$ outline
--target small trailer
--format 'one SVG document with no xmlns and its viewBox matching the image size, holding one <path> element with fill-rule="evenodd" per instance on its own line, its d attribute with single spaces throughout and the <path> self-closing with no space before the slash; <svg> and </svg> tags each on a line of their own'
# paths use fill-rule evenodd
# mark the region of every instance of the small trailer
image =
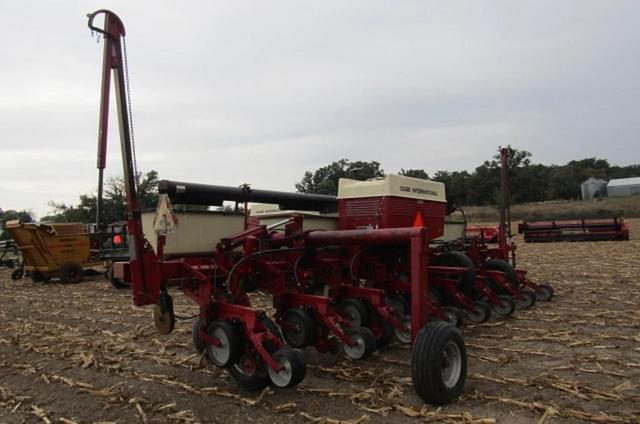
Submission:
<svg viewBox="0 0 640 424">
<path fill-rule="evenodd" d="M 17 279 L 21 277 L 23 271 L 28 272 L 34 282 L 45 282 L 52 278 L 58 278 L 64 283 L 76 283 L 82 280 L 84 267 L 90 267 L 103 263 L 91 255 L 90 242 L 89 236 L 84 225 L 80 224 L 66 224 L 58 223 L 54 224 L 36 223 L 22 223 L 15 220 L 6 222 L 5 230 L 9 232 L 20 251 L 22 256 L 22 267 L 13 274 L 11 278 Z"/>
</svg>

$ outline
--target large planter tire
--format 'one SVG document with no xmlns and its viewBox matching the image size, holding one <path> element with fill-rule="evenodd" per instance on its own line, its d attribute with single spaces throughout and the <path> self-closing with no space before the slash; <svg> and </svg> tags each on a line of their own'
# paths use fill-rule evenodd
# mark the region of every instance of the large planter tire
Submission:
<svg viewBox="0 0 640 424">
<path fill-rule="evenodd" d="M 506 261 L 498 259 L 489 259 L 483 263 L 483 268 L 487 270 L 499 271 L 505 274 L 505 277 L 508 283 L 517 288 L 519 285 L 516 271 L 510 263 Z"/>
<path fill-rule="evenodd" d="M 467 271 L 459 276 L 458 290 L 468 297 L 470 298 L 475 284 L 476 271 L 472 260 L 464 254 L 459 252 L 445 252 L 434 257 L 432 261 L 434 265 L 444 266 L 461 267 L 468 268 Z"/>
<path fill-rule="evenodd" d="M 420 330 L 415 340 L 412 352 L 412 381 L 417 394 L 427 403 L 438 405 L 443 405 L 449 403 L 461 394 L 463 390 L 467 371 L 467 356 L 465 344 L 460 331 L 451 325 L 442 321 L 438 321 L 427 324 Z"/>
</svg>

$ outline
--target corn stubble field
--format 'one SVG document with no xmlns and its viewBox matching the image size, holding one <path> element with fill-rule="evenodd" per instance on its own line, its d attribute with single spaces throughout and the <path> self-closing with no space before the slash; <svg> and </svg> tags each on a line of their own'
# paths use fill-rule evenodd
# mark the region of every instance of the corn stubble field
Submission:
<svg viewBox="0 0 640 424">
<path fill-rule="evenodd" d="M 42 422 L 61 423 L 84 422 L 305 422 L 312 423 L 463 422 L 467 423 L 518 422 L 593 422 L 640 423 L 640 220 L 631 220 L 632 240 L 628 242 L 525 244 L 517 238 L 520 263 L 535 281 L 552 281 L 557 295 L 551 303 L 542 302 L 507 319 L 494 318 L 482 325 L 465 325 L 463 330 L 469 354 L 469 373 L 464 395 L 452 404 L 441 408 L 423 405 L 411 387 L 409 347 L 395 344 L 364 361 L 351 362 L 340 356 L 320 355 L 310 349 L 306 349 L 307 377 L 296 389 L 247 393 L 237 388 L 226 372 L 217 369 L 195 354 L 191 345 L 191 321 L 179 321 L 176 330 L 169 337 L 156 334 L 149 309 L 134 308 L 128 291 L 116 291 L 100 276 L 76 285 L 36 285 L 28 280 L 11 282 L 8 270 L 0 271 L 0 423 Z M 174 297 L 177 315 L 190 316 L 197 310 L 178 292 Z"/>
</svg>

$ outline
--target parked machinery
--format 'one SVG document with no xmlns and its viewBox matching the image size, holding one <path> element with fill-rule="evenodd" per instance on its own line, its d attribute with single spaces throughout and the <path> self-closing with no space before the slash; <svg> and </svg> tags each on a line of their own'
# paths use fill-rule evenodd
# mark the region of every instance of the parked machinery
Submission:
<svg viewBox="0 0 640 424">
<path fill-rule="evenodd" d="M 524 220 L 518 227 L 518 232 L 524 235 L 524 242 L 545 242 L 568 241 L 624 241 L 629 240 L 629 228 L 622 217 L 616 217 L 612 218 L 579 219 L 569 220 Z"/>
<path fill-rule="evenodd" d="M 446 244 L 440 247 L 445 250 L 462 252 L 472 260 L 477 272 L 477 277 L 484 279 L 486 283 L 495 293 L 511 296 L 522 307 L 532 307 L 537 300 L 550 301 L 554 293 L 553 287 L 549 283 L 536 284 L 528 278 L 526 270 L 517 268 L 516 255 L 517 246 L 512 242 L 510 204 L 509 174 L 508 170 L 509 148 L 500 148 L 501 164 L 501 184 L 500 219 L 496 241 L 494 245 L 481 236 L 464 237 L 452 243 Z"/>
<path fill-rule="evenodd" d="M 139 306 L 153 305 L 155 324 L 161 333 L 170 333 L 175 323 L 170 288 L 177 288 L 199 305 L 200 312 L 195 324 L 193 338 L 196 349 L 206 351 L 213 364 L 228 369 L 236 381 L 246 388 L 259 389 L 270 382 L 279 387 L 293 387 L 305 377 L 305 363 L 300 351 L 289 348 L 279 336 L 279 330 L 266 313 L 253 307 L 246 293 L 253 287 L 260 287 L 272 294 L 277 312 L 276 320 L 280 322 L 291 343 L 312 340 L 305 334 L 303 338 L 299 329 L 321 331 L 320 344 L 315 340 L 316 347 L 332 347 L 329 332 L 351 349 L 361 352 L 371 348 L 369 331 L 360 329 L 340 313 L 329 298 L 305 293 L 302 284 L 309 282 L 296 276 L 296 262 L 299 275 L 304 275 L 304 253 L 342 249 L 361 251 L 378 246 L 406 250 L 410 275 L 406 276 L 410 291 L 413 386 L 425 401 L 438 404 L 448 403 L 462 392 L 466 375 L 466 350 L 461 334 L 455 327 L 443 322 L 428 322 L 428 296 L 430 275 L 428 262 L 429 230 L 422 226 L 379 229 L 373 228 L 325 231 L 304 231 L 295 218 L 285 223 L 285 233 L 275 233 L 265 226 L 249 227 L 242 233 L 221 239 L 214 251 L 207 255 L 164 258 L 163 249 L 167 237 L 160 225 L 156 252 L 143 234 L 140 208 L 136 195 L 133 149 L 131 139 L 129 108 L 127 103 L 123 51 L 124 27 L 120 19 L 110 11 L 98 10 L 88 16 L 90 29 L 105 36 L 99 139 L 99 157 L 104 157 L 106 149 L 110 86 L 113 71 L 120 131 L 127 207 L 127 226 L 130 255 L 128 262 L 117 263 L 114 271 L 124 280 L 132 281 L 134 303 Z M 324 202 L 323 198 L 298 194 L 271 193 L 266 199 L 257 199 L 262 192 L 242 188 L 241 193 L 231 190 L 219 198 L 240 201 L 258 201 L 274 201 L 289 208 L 290 200 L 297 202 L 293 207 L 304 209 L 309 202 L 315 208 Z M 198 196 L 184 184 L 176 184 L 176 197 L 187 203 L 198 202 Z M 167 199 L 163 198 L 165 213 L 158 219 L 168 227 L 174 225 Z M 392 307 L 380 307 L 378 313 L 393 311 Z M 102 26 L 95 23 L 96 19 L 104 19 Z M 307 327 L 309 316 L 316 321 Z"/>
<path fill-rule="evenodd" d="M 101 261 L 92 254 L 90 247 L 90 238 L 83 224 L 75 223 L 53 223 L 49 224 L 36 222 L 22 223 L 16 220 L 6 222 L 5 229 L 11 236 L 20 251 L 22 258 L 21 266 L 12 273 L 12 278 L 16 280 L 22 278 L 24 272 L 27 272 L 34 282 L 46 282 L 53 278 L 59 278 L 62 283 L 76 283 L 82 280 L 84 268 L 100 265 Z"/>
</svg>

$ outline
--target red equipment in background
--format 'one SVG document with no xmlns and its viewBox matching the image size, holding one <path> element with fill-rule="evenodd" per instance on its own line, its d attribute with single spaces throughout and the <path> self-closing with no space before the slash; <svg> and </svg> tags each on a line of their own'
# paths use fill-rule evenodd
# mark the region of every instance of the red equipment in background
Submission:
<svg viewBox="0 0 640 424">
<path fill-rule="evenodd" d="M 158 233 L 158 253 L 154 251 L 142 232 L 141 213 L 136 196 L 134 152 L 130 127 L 130 112 L 125 95 L 126 60 L 123 56 L 124 26 L 116 15 L 105 9 L 89 14 L 89 29 L 103 35 L 105 39 L 99 139 L 99 166 L 101 176 L 106 160 L 106 148 L 110 83 L 113 70 L 115 83 L 127 204 L 127 225 L 130 262 L 115 264 L 117 277 L 132 281 L 134 303 L 139 306 L 154 305 L 154 321 L 160 333 L 167 334 L 173 330 L 175 319 L 169 288 L 177 287 L 200 307 L 200 313 L 193 326 L 193 345 L 199 353 L 206 350 L 209 358 L 218 367 L 227 368 L 234 379 L 245 388 L 259 391 L 270 382 L 279 387 L 293 387 L 305 377 L 305 363 L 301 352 L 285 346 L 278 327 L 264 312 L 251 306 L 248 293 L 253 285 L 272 295 L 277 312 L 276 319 L 290 335 L 299 336 L 306 330 L 321 332 L 320 339 L 313 340 L 320 351 L 329 344 L 328 333 L 333 333 L 350 349 L 367 350 L 365 332 L 350 333 L 348 320 L 340 318 L 329 298 L 304 293 L 296 275 L 304 253 L 344 249 L 352 253 L 380 246 L 403 249 L 406 253 L 405 264 L 410 273 L 405 283 L 410 287 L 411 301 L 412 379 L 415 390 L 427 402 L 441 404 L 449 402 L 462 392 L 466 375 L 466 349 L 460 332 L 448 323 L 428 321 L 429 266 L 428 262 L 429 236 L 425 227 L 379 229 L 374 227 L 332 231 L 302 231 L 299 224 L 292 220 L 284 234 L 273 233 L 267 226 L 259 226 L 221 240 L 215 251 L 207 255 L 163 258 L 164 234 Z M 371 290 L 366 297 L 383 317 L 393 319 L 393 307 L 383 306 Z M 364 295 L 351 281 L 336 284 L 333 291 Z M 314 201 L 311 196 L 278 193 L 282 198 Z M 219 186 L 227 193 L 214 200 L 226 200 L 235 194 Z M 105 18 L 102 28 L 93 23 L 99 17 Z M 246 189 L 244 200 L 250 202 L 250 190 Z M 180 194 L 188 193 L 188 187 L 179 187 Z M 195 199 L 199 205 L 207 200 Z"/>
<path fill-rule="evenodd" d="M 479 238 L 483 241 L 487 243 L 493 243 L 497 242 L 499 229 L 495 226 L 481 225 L 467 225 L 465 229 L 465 237 Z"/>
<path fill-rule="evenodd" d="M 500 219 L 498 230 L 497 245 L 490 245 L 484 240 L 478 237 L 465 240 L 464 250 L 473 261 L 481 276 L 491 278 L 493 285 L 502 278 L 506 278 L 506 284 L 501 284 L 498 292 L 511 294 L 521 306 L 532 306 L 536 299 L 547 301 L 553 297 L 553 287 L 548 283 L 537 284 L 528 279 L 526 270 L 517 269 L 516 254 L 516 246 L 511 240 L 511 220 L 510 205 L 509 168 L 508 163 L 510 148 L 500 148 L 501 166 L 501 186 Z"/>
<path fill-rule="evenodd" d="M 629 228 L 622 218 L 601 218 L 597 219 L 558 220 L 540 221 L 525 221 L 518 225 L 518 232 L 524 235 L 524 242 L 544 242 L 567 241 L 624 241 L 629 240 Z"/>
</svg>

